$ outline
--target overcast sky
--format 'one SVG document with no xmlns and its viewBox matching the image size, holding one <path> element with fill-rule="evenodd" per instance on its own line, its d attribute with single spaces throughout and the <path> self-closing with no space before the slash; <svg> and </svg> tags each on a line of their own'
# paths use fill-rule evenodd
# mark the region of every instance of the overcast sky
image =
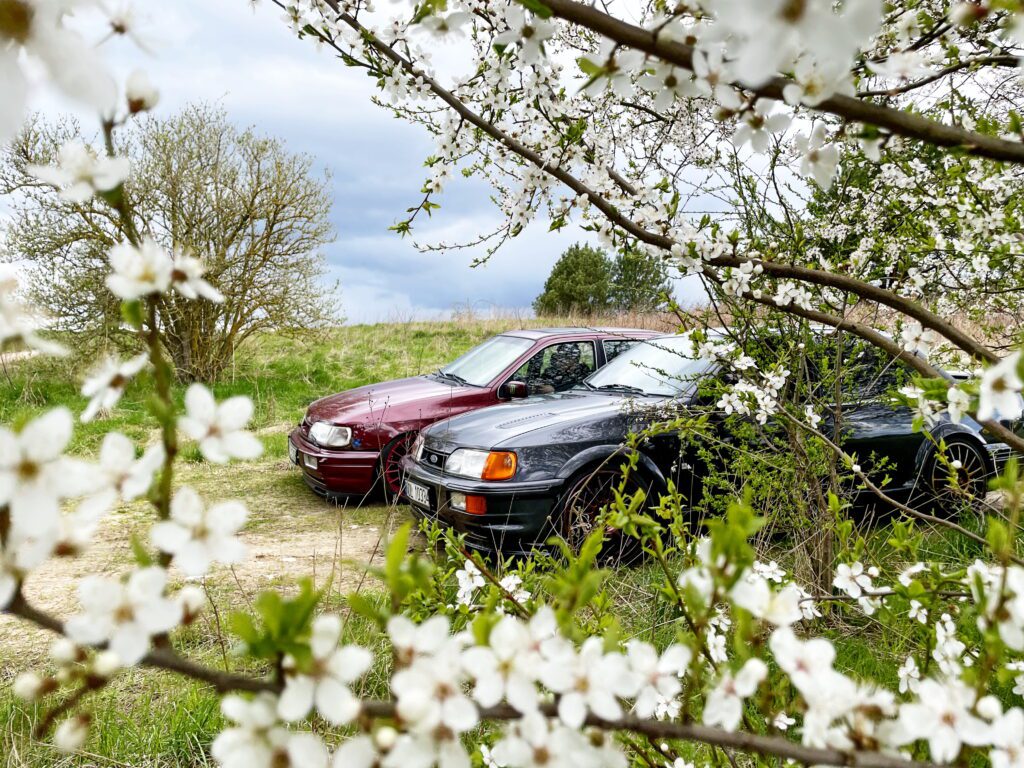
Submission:
<svg viewBox="0 0 1024 768">
<path fill-rule="evenodd" d="M 246 0 L 136 0 L 136 6 L 147 19 L 146 29 L 157 44 L 157 55 L 150 57 L 121 41 L 109 56 L 121 78 L 140 64 L 162 91 L 159 113 L 166 114 L 194 99 L 219 102 L 235 122 L 284 139 L 290 149 L 311 154 L 319 170 L 330 172 L 334 203 L 332 215 L 339 237 L 326 251 L 332 278 L 340 279 L 344 312 L 350 323 L 442 315 L 469 304 L 481 312 L 529 307 L 559 254 L 575 240 L 587 237 L 579 231 L 547 232 L 547 221 L 539 221 L 504 247 L 486 266 L 468 266 L 483 250 L 423 254 L 387 228 L 421 198 L 419 190 L 426 175 L 422 163 L 432 148 L 424 130 L 398 120 L 370 102 L 373 84 L 363 73 L 345 67 L 309 42 L 296 39 L 274 5 L 264 1 L 254 11 Z M 432 219 L 417 226 L 416 238 L 425 241 L 469 239 L 497 224 L 498 218 L 489 197 L 489 187 L 479 181 L 458 179 L 450 182 Z M 48 99 L 35 104 L 45 113 L 76 109 L 70 104 Z M 687 301 L 700 294 L 692 284 L 677 287 L 677 297 Z M 83 121 L 95 120 L 89 114 L 81 114 Z"/>
</svg>

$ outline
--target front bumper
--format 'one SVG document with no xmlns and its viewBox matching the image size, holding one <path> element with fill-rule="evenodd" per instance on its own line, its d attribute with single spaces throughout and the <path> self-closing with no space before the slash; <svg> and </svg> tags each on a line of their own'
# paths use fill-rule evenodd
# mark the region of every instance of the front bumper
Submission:
<svg viewBox="0 0 1024 768">
<path fill-rule="evenodd" d="M 380 455 L 378 451 L 333 450 L 325 449 L 308 440 L 296 427 L 289 436 L 291 460 L 302 470 L 304 482 L 317 494 L 327 498 L 368 494 L 373 488 L 377 475 L 377 467 Z"/>
<path fill-rule="evenodd" d="M 1012 449 L 1004 443 L 998 442 L 991 442 L 984 445 L 992 462 L 994 474 L 1000 474 L 1004 469 L 1007 462 L 1014 455 Z"/>
<path fill-rule="evenodd" d="M 509 554 L 527 554 L 535 549 L 543 548 L 553 532 L 550 517 L 564 486 L 564 479 L 522 482 L 509 481 L 495 482 L 478 481 L 446 475 L 417 463 L 412 457 L 406 457 L 401 463 L 407 484 L 411 481 L 427 488 L 429 503 L 425 505 L 412 500 L 407 492 L 404 496 L 417 516 L 436 521 L 465 536 L 466 545 L 476 550 Z M 487 510 L 485 514 L 475 515 L 451 508 L 449 501 L 452 491 L 481 496 L 486 499 Z"/>
</svg>

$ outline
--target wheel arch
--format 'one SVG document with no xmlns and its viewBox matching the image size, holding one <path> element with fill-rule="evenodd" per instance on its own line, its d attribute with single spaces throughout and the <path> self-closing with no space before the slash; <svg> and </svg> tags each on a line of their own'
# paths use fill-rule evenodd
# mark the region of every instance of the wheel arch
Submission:
<svg viewBox="0 0 1024 768">
<path fill-rule="evenodd" d="M 556 476 L 566 481 L 584 469 L 591 469 L 602 464 L 614 462 L 616 459 L 627 460 L 630 450 L 621 445 L 598 445 L 587 449 L 575 455 L 560 468 Z M 637 451 L 638 457 L 638 468 L 645 477 L 661 489 L 666 489 L 668 485 L 663 474 L 652 459 L 642 451 Z"/>
<path fill-rule="evenodd" d="M 989 473 L 994 472 L 995 468 L 993 460 L 985 446 L 985 441 L 977 432 L 964 425 L 946 422 L 938 425 L 930 431 L 935 442 L 927 439 L 923 439 L 915 458 L 915 471 L 919 475 L 928 467 L 928 462 L 932 460 L 938 449 L 935 443 L 955 441 L 968 443 L 977 449 L 983 460 Z"/>
</svg>

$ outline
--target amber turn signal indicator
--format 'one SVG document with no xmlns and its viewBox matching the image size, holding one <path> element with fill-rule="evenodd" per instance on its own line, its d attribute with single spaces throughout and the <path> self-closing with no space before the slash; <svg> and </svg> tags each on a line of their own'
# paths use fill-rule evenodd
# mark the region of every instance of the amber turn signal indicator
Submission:
<svg viewBox="0 0 1024 768">
<path fill-rule="evenodd" d="M 466 495 L 465 512 L 472 515 L 483 515 L 487 513 L 486 500 L 485 496 L 471 495 Z"/>
<path fill-rule="evenodd" d="M 517 461 L 516 454 L 512 452 L 489 452 L 481 474 L 481 480 L 497 481 L 510 479 L 515 473 L 517 465 Z"/>
</svg>

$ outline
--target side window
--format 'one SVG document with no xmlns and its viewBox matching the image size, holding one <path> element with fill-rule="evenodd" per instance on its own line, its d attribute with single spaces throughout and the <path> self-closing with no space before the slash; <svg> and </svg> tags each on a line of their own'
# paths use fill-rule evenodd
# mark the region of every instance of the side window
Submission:
<svg viewBox="0 0 1024 768">
<path fill-rule="evenodd" d="M 526 382 L 529 395 L 557 392 L 570 389 L 595 370 L 595 350 L 592 342 L 568 342 L 549 346 L 540 351 L 524 364 L 513 374 L 512 380 Z"/>
<path fill-rule="evenodd" d="M 636 344 L 636 340 L 630 339 L 606 339 L 602 341 L 606 362 L 610 361 L 626 350 Z"/>
<path fill-rule="evenodd" d="M 858 345 L 853 354 L 853 360 L 848 363 L 852 374 L 845 378 L 843 384 L 844 393 L 853 400 L 860 399 L 875 399 L 906 383 L 909 377 L 907 367 L 901 362 L 865 345 Z"/>
<path fill-rule="evenodd" d="M 842 404 L 878 399 L 888 392 L 905 384 L 909 379 L 909 371 L 905 364 L 859 340 L 844 338 L 841 348 L 841 357 L 837 360 L 838 347 L 834 339 L 829 339 L 818 345 L 817 358 L 812 367 L 817 378 L 827 389 L 820 394 L 834 399 L 835 391 L 834 384 L 837 364 L 840 376 L 839 391 Z"/>
</svg>

